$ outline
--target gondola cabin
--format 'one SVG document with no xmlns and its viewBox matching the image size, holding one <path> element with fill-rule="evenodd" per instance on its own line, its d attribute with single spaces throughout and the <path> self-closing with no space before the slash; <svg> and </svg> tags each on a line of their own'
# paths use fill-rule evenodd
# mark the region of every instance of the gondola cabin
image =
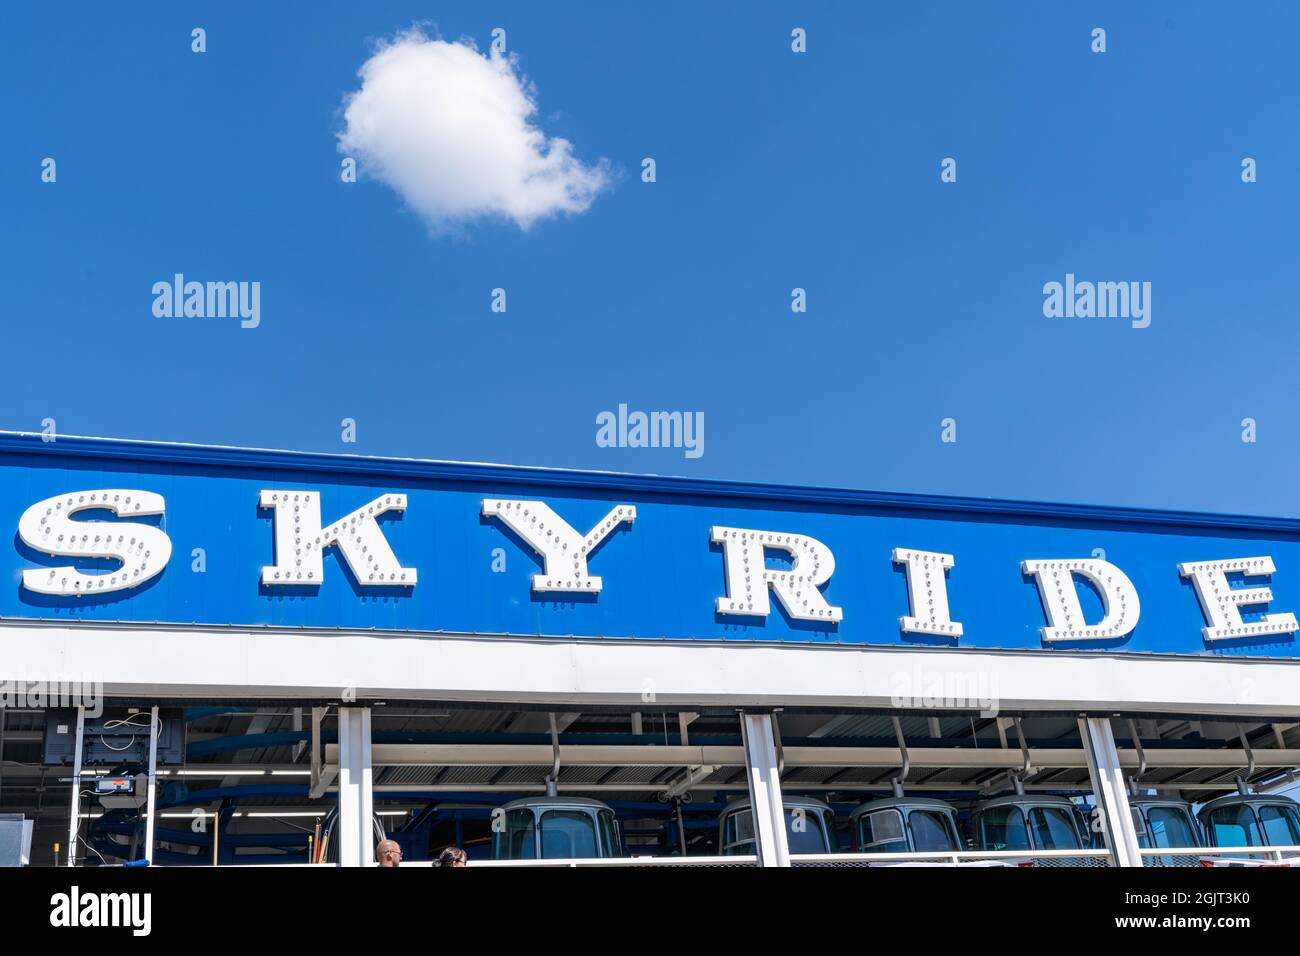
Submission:
<svg viewBox="0 0 1300 956">
<path fill-rule="evenodd" d="M 494 812 L 493 858 L 497 860 L 552 859 L 602 859 L 623 857 L 621 834 L 613 812 L 606 804 L 596 800 L 578 797 L 538 796 L 511 801 Z"/>
<path fill-rule="evenodd" d="M 1081 817 L 1073 802 L 1064 797 L 1044 794 L 1017 794 L 984 801 L 977 806 L 972 816 L 972 831 L 976 848 L 983 850 L 1075 850 L 1089 848 L 1091 840 L 1081 823 Z"/>
<path fill-rule="evenodd" d="M 822 854 L 836 851 L 833 824 L 834 813 L 831 807 L 820 800 L 797 796 L 783 796 L 783 805 L 786 825 L 789 854 Z M 729 804 L 719 817 L 719 846 L 723 856 L 752 855 L 756 850 L 751 804 L 749 798 L 740 798 Z"/>
<path fill-rule="evenodd" d="M 931 798 L 902 796 L 872 801 L 857 807 L 849 817 L 854 851 L 866 853 L 899 852 L 954 852 L 962 849 L 955 809 L 946 802 Z"/>
<path fill-rule="evenodd" d="M 1250 794 L 1232 794 L 1207 802 L 1197 814 L 1204 830 L 1207 844 L 1213 847 L 1300 846 L 1300 804 L 1289 798 L 1276 795 Z"/>
<path fill-rule="evenodd" d="M 1200 831 L 1188 803 L 1177 798 L 1152 795 L 1130 795 L 1128 799 L 1140 848 L 1144 849 L 1159 848 L 1189 848 L 1202 846 Z"/>
</svg>

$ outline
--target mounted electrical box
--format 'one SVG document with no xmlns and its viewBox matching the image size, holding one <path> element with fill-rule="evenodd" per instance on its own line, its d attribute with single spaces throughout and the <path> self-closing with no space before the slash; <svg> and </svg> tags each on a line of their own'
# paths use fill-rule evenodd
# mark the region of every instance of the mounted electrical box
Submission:
<svg viewBox="0 0 1300 956">
<path fill-rule="evenodd" d="M 99 717 L 85 717 L 82 760 L 83 767 L 132 765 L 147 766 L 150 740 L 150 710 L 135 708 L 106 708 Z M 42 756 L 45 765 L 72 766 L 75 753 L 77 715 L 75 709 L 53 709 L 47 711 Z M 156 760 L 159 766 L 182 764 L 185 756 L 185 728 L 182 709 L 159 710 Z"/>
</svg>

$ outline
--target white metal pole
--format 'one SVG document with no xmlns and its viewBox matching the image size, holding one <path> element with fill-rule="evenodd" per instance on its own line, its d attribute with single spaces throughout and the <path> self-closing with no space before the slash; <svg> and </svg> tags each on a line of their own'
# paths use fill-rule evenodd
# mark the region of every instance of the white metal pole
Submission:
<svg viewBox="0 0 1300 956">
<path fill-rule="evenodd" d="M 746 761 L 747 778 L 759 866 L 790 867 L 788 844 L 779 775 L 777 751 L 771 714 L 749 714 L 741 713 L 741 722 Z"/>
<path fill-rule="evenodd" d="M 340 866 L 368 866 L 374 864 L 373 814 L 370 709 L 363 707 L 340 707 L 338 711 L 339 770 L 338 785 L 338 841 Z"/>
<path fill-rule="evenodd" d="M 1112 728 L 1109 719 L 1082 717 L 1078 722 L 1088 764 L 1092 786 L 1114 866 L 1139 867 L 1143 865 Z"/>
<path fill-rule="evenodd" d="M 73 774 L 71 796 L 71 817 L 69 827 L 69 835 L 67 859 L 67 867 L 75 866 L 77 851 L 77 840 L 79 828 L 81 774 L 83 754 L 84 710 L 78 705 L 77 714 L 73 766 Z"/>
<path fill-rule="evenodd" d="M 150 738 L 147 789 L 147 806 L 145 836 L 145 860 L 152 866 L 154 843 L 156 796 L 156 770 L 159 721 L 159 708 L 155 704 L 151 710 Z"/>
<path fill-rule="evenodd" d="M 358 731 L 360 753 L 358 763 L 361 769 L 360 808 L 360 820 L 361 834 L 359 844 L 360 866 L 372 866 L 376 862 L 374 854 L 376 844 L 373 823 L 374 819 L 373 804 L 373 768 L 371 744 L 371 710 L 367 708 L 360 708 L 359 715 L 361 726 Z"/>
</svg>

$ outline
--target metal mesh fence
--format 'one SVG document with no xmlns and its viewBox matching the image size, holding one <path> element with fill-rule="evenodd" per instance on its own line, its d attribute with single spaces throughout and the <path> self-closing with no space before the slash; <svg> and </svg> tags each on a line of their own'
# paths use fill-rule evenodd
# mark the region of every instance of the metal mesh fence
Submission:
<svg viewBox="0 0 1300 956">
<path fill-rule="evenodd" d="M 1031 862 L 1036 867 L 1051 867 L 1056 868 L 1071 867 L 1075 868 L 1082 867 L 1088 868 L 1107 867 L 1111 866 L 1110 856 L 1094 856 L 1090 857 L 1056 859 L 1058 858 L 1036 859 Z"/>
<path fill-rule="evenodd" d="M 1300 846 L 1278 846 L 1274 847 L 1255 847 L 1248 849 L 1231 847 L 1219 848 L 1164 848 L 1142 851 L 1143 866 L 1148 867 L 1248 866 L 1300 866 Z"/>
<path fill-rule="evenodd" d="M 1105 867 L 1111 865 L 1109 853 L 1103 850 L 1068 850 L 1064 851 L 963 851 L 952 853 L 898 853 L 802 855 L 791 857 L 791 865 L 797 867 L 959 867 L 963 868 L 994 867 Z"/>
</svg>

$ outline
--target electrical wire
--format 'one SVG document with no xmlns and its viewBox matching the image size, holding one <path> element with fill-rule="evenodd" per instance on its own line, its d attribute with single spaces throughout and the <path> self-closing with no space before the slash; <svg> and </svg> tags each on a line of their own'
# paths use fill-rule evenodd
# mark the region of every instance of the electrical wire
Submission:
<svg viewBox="0 0 1300 956">
<path fill-rule="evenodd" d="M 268 817 L 264 819 L 270 819 L 282 825 L 308 833 L 313 833 L 315 832 L 314 828 L 309 828 L 298 825 L 284 819 L 277 817 Z"/>
<path fill-rule="evenodd" d="M 149 716 L 141 713 L 131 715 L 126 718 L 116 719 L 106 721 L 103 726 L 103 731 L 109 731 L 121 726 L 127 726 L 145 729 L 136 722 L 136 718 Z M 115 747 L 108 743 L 103 733 L 99 734 L 100 743 L 107 749 L 114 752 L 125 752 L 135 746 L 137 738 L 137 734 L 132 734 L 130 741 L 121 747 Z M 155 723 L 150 716 L 148 728 L 152 731 L 160 731 L 162 726 L 161 717 Z"/>
<path fill-rule="evenodd" d="M 102 863 L 107 866 L 108 864 L 106 858 L 97 849 L 87 842 L 85 838 L 78 833 L 77 838 L 82 845 L 84 847 L 97 855 Z"/>
<path fill-rule="evenodd" d="M 107 720 L 104 724 L 104 730 L 111 730 L 117 727 L 125 725 L 137 727 L 141 727 L 136 721 L 137 718 L 150 716 L 143 713 L 137 713 L 124 718 Z M 157 722 L 161 727 L 161 718 Z M 152 724 L 151 716 L 150 720 Z"/>
</svg>

